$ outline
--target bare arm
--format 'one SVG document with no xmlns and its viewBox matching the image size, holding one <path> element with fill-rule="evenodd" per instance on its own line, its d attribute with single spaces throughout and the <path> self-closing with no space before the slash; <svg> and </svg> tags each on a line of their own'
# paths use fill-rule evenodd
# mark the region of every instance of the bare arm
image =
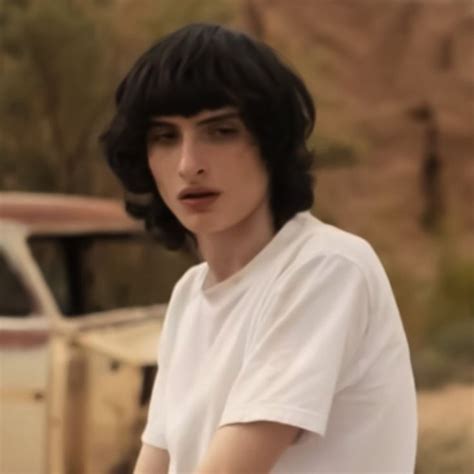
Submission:
<svg viewBox="0 0 474 474">
<path fill-rule="evenodd" d="M 194 474 L 206 474 L 215 473 L 224 474 L 245 473 L 260 474 L 269 472 L 284 451 L 296 438 L 300 430 L 295 427 L 278 423 L 265 421 L 227 425 L 218 429 L 203 460 Z"/>
<path fill-rule="evenodd" d="M 149 445 L 143 444 L 138 457 L 134 471 L 134 474 L 167 474 L 169 466 L 169 456 L 168 451 Z"/>
</svg>

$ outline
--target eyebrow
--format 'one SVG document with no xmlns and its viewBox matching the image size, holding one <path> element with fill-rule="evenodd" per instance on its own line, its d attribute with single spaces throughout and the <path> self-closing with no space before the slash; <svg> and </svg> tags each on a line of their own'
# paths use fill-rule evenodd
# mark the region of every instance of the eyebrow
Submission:
<svg viewBox="0 0 474 474">
<path fill-rule="evenodd" d="M 240 113 L 232 111 L 234 112 L 226 112 L 220 113 L 204 119 L 198 121 L 196 125 L 205 125 L 225 120 L 233 118 L 240 118 Z M 174 126 L 175 124 L 171 122 L 166 121 L 166 119 L 158 118 L 152 118 L 151 117 L 149 127 L 164 126 Z"/>
</svg>

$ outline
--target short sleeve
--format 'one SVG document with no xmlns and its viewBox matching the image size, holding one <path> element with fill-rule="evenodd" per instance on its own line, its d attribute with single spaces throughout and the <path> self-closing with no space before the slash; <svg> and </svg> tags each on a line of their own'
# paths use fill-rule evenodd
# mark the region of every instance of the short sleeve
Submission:
<svg viewBox="0 0 474 474">
<path fill-rule="evenodd" d="M 165 390 L 167 375 L 166 332 L 165 334 L 166 320 L 159 338 L 158 359 L 158 371 L 154 383 L 151 396 L 146 426 L 141 438 L 142 442 L 163 449 L 167 449 L 165 425 L 165 416 L 166 412 L 165 403 Z"/>
<path fill-rule="evenodd" d="M 357 372 L 357 350 L 361 343 L 368 320 L 369 298 L 365 278 L 357 265 L 343 256 L 332 255 L 318 257 L 306 262 L 281 280 L 275 289 L 272 300 L 262 311 L 249 342 L 244 362 L 228 397 L 220 425 L 257 421 L 274 421 L 298 427 L 324 436 L 334 394 Z"/>
</svg>

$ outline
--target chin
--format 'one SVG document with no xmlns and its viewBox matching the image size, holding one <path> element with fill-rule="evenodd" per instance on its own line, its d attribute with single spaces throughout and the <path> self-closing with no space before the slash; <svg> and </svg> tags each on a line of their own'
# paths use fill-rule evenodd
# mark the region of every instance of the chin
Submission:
<svg viewBox="0 0 474 474">
<path fill-rule="evenodd" d="M 214 216 L 204 213 L 197 213 L 185 216 L 179 220 L 185 228 L 194 233 L 206 233 L 215 231 L 216 225 L 218 228 L 218 219 Z"/>
<path fill-rule="evenodd" d="M 224 218 L 215 215 L 204 213 L 196 214 L 192 216 L 188 216 L 181 221 L 184 227 L 196 235 L 200 235 L 213 234 L 225 231 L 233 227 L 233 223 Z"/>
</svg>

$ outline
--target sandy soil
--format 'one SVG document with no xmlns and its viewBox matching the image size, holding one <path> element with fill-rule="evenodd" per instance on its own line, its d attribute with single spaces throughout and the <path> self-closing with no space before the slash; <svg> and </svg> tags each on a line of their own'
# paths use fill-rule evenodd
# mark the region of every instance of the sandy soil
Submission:
<svg viewBox="0 0 474 474">
<path fill-rule="evenodd" d="M 420 392 L 418 396 L 419 418 L 419 435 L 417 473 L 430 474 L 471 474 L 474 470 L 474 385 L 451 385 L 440 390 Z"/>
</svg>

